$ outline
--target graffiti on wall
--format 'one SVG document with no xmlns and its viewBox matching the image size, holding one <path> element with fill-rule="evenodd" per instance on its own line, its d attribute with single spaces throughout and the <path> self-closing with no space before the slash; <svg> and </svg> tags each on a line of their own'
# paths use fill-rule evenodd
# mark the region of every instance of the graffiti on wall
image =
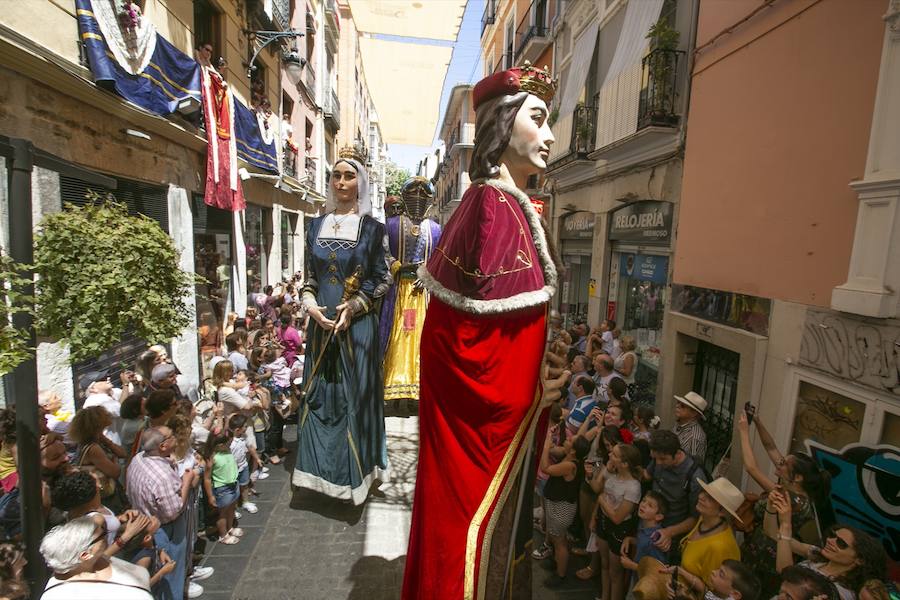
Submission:
<svg viewBox="0 0 900 600">
<path fill-rule="evenodd" d="M 900 396 L 900 326 L 853 318 L 829 312 L 808 310 L 800 350 L 799 361 L 801 365 L 809 367 L 883 391 Z"/>
<path fill-rule="evenodd" d="M 839 451 L 828 447 L 812 440 L 806 440 L 808 450 L 821 467 L 831 473 L 831 503 L 838 523 L 858 528 L 870 534 L 881 541 L 890 558 L 895 561 L 900 561 L 900 449 L 892 446 L 868 446 L 864 444 L 849 444 Z"/>
</svg>

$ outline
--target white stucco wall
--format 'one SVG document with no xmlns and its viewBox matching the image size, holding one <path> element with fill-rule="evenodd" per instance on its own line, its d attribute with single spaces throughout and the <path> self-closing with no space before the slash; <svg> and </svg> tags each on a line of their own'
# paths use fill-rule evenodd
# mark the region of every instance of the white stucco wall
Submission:
<svg viewBox="0 0 900 600">
<path fill-rule="evenodd" d="M 169 223 L 169 233 L 180 253 L 180 268 L 187 273 L 195 273 L 192 218 L 188 191 L 170 184 L 167 196 Z M 189 288 L 184 295 L 192 316 L 190 325 L 177 337 L 171 340 L 172 359 L 179 367 L 186 382 L 192 387 L 200 384 L 198 338 L 196 319 L 196 302 L 194 290 Z"/>
<path fill-rule="evenodd" d="M 75 404 L 72 367 L 70 361 L 69 349 L 67 345 L 38 338 L 37 359 L 38 387 L 39 391 L 52 390 L 56 392 L 62 397 L 64 406 L 70 411 L 74 411 Z M 59 174 L 42 168 L 35 168 L 32 175 L 32 213 L 33 225 L 36 231 L 43 216 L 62 210 Z"/>
</svg>

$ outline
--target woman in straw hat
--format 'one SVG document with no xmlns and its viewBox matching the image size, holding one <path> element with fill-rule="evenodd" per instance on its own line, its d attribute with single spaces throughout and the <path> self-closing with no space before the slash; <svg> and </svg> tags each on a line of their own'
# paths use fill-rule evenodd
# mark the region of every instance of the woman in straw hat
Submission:
<svg viewBox="0 0 900 600">
<path fill-rule="evenodd" d="M 699 517 L 697 523 L 688 535 L 681 541 L 681 551 L 682 557 L 680 566 L 682 578 L 695 596 L 703 596 L 703 588 L 710 588 L 712 573 L 727 559 L 740 560 L 740 552 L 730 522 L 731 517 L 740 520 L 736 513 L 744 498 L 741 491 L 725 478 L 719 478 L 708 484 L 698 479 L 698 483 L 702 486 L 696 506 Z M 645 600 L 657 597 L 654 592 L 658 588 L 659 576 L 650 573 L 646 575 L 651 581 L 643 581 L 644 577 L 635 585 L 636 596 Z M 667 567 L 659 571 L 668 574 L 674 572 L 674 567 Z M 642 575 L 646 574 L 646 568 L 638 572 Z"/>
</svg>

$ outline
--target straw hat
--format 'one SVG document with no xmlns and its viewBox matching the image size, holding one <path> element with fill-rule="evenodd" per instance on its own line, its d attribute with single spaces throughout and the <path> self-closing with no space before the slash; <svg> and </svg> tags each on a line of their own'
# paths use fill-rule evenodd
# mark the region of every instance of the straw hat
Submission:
<svg viewBox="0 0 900 600">
<path fill-rule="evenodd" d="M 707 401 L 702 396 L 695 392 L 690 391 L 684 395 L 686 396 L 681 396 L 675 395 L 674 397 L 676 401 L 685 405 L 697 412 L 703 417 L 705 416 L 704 412 L 707 407 Z"/>
<path fill-rule="evenodd" d="M 668 586 L 672 580 L 672 575 L 661 571 L 669 567 L 653 557 L 645 556 L 638 564 L 638 581 L 634 584 L 633 593 L 635 600 L 668 600 Z M 678 579 L 679 583 L 679 598 L 688 598 L 697 597 L 688 584 L 686 579 L 679 573 Z"/>
<path fill-rule="evenodd" d="M 724 477 L 721 477 L 708 484 L 699 478 L 696 479 L 705 492 L 711 496 L 715 501 L 732 515 L 738 522 L 743 523 L 737 512 L 745 498 L 743 493 L 737 487 Z"/>
</svg>

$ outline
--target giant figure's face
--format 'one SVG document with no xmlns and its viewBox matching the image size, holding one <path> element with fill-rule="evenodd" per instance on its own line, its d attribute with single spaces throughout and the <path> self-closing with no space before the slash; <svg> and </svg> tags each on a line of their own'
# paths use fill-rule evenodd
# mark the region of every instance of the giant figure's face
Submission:
<svg viewBox="0 0 900 600">
<path fill-rule="evenodd" d="M 509 143 L 501 156 L 501 160 L 511 172 L 522 173 L 529 175 L 540 173 L 546 169 L 550 146 L 554 143 L 555 139 L 547 121 L 549 115 L 546 103 L 535 95 L 529 94 L 524 101 L 516 115 Z"/>
<path fill-rule="evenodd" d="M 333 187 L 336 200 L 340 203 L 354 203 L 357 201 L 358 189 L 357 171 L 348 162 L 339 161 L 334 167 L 331 176 L 331 184 Z"/>
</svg>

